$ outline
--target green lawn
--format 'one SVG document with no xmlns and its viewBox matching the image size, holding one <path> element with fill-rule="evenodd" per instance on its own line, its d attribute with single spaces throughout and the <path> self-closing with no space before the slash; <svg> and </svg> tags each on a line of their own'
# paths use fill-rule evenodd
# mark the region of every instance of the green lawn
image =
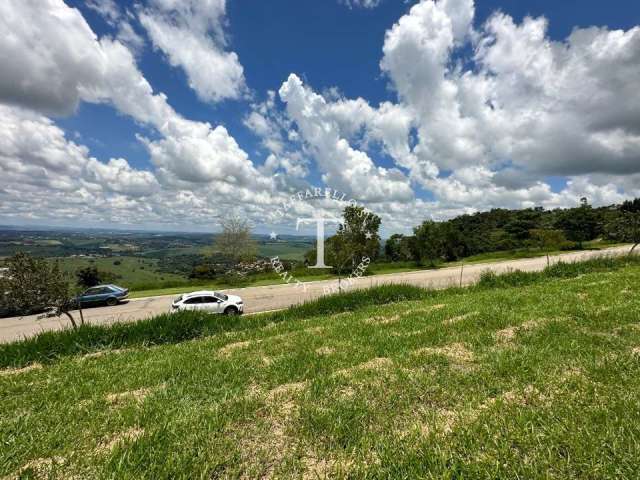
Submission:
<svg viewBox="0 0 640 480">
<path fill-rule="evenodd" d="M 541 281 L 526 287 L 456 290 L 431 293 L 430 299 L 368 307 L 354 312 L 287 320 L 255 326 L 173 345 L 130 349 L 66 358 L 49 365 L 1 373 L 0 380 L 0 475 L 33 475 L 37 478 L 284 478 L 637 478 L 640 474 L 640 328 L 640 266 L 628 266 L 619 270 Z"/>
</svg>

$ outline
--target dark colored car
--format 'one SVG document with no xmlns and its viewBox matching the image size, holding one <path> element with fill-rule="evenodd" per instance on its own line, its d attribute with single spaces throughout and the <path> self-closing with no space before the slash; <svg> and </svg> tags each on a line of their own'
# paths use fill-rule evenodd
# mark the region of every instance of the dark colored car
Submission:
<svg viewBox="0 0 640 480">
<path fill-rule="evenodd" d="M 92 306 L 100 304 L 105 304 L 110 306 L 114 306 L 124 299 L 128 298 L 129 290 L 115 285 L 99 285 L 88 289 L 76 298 L 79 304 L 80 303 L 82 307 L 88 306 Z"/>
</svg>

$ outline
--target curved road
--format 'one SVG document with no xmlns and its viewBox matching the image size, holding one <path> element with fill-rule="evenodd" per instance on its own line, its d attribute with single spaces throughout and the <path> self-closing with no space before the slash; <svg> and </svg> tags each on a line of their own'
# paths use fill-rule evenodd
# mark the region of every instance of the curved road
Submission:
<svg viewBox="0 0 640 480">
<path fill-rule="evenodd" d="M 467 285 L 476 282 L 483 271 L 505 272 L 509 270 L 536 271 L 542 270 L 546 265 L 546 257 L 534 258 L 468 265 L 434 270 L 427 270 L 371 276 L 354 280 L 350 288 L 363 288 L 385 284 L 394 284 L 405 283 L 430 288 L 442 288 L 460 284 L 462 275 L 462 284 Z M 337 279 L 305 283 L 301 285 L 286 284 L 225 290 L 225 292 L 240 295 L 244 300 L 246 313 L 254 313 L 285 308 L 289 306 L 316 298 L 337 287 Z M 99 307 L 83 310 L 86 323 L 103 324 L 127 321 L 135 321 L 170 311 L 170 307 L 175 295 L 133 299 L 113 307 Z M 42 331 L 59 329 L 69 326 L 68 321 L 65 317 L 40 319 L 34 315 L 29 316 L 0 319 L 0 342 L 6 342 L 30 336 Z M 625 246 L 598 251 L 572 252 L 551 257 L 551 264 L 560 261 L 578 261 L 603 255 L 620 255 L 629 251 L 629 247 Z"/>
</svg>

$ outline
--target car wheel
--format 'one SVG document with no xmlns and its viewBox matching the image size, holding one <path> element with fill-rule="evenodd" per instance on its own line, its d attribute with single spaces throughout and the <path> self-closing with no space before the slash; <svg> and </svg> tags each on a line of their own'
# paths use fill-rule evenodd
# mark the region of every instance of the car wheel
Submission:
<svg viewBox="0 0 640 480">
<path fill-rule="evenodd" d="M 238 309 L 234 307 L 228 307 L 224 310 L 224 314 L 230 316 L 234 316 L 239 314 Z"/>
<path fill-rule="evenodd" d="M 116 298 L 112 297 L 107 299 L 106 304 L 109 306 L 113 306 L 117 305 L 118 301 Z"/>
</svg>

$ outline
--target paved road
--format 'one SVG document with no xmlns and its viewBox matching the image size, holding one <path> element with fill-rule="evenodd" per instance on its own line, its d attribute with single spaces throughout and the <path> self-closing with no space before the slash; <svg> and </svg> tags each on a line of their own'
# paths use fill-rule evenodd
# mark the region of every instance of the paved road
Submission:
<svg viewBox="0 0 640 480">
<path fill-rule="evenodd" d="M 504 272 L 513 269 L 525 271 L 540 271 L 546 266 L 546 257 L 467 265 L 463 268 L 457 267 L 364 277 L 354 281 L 351 288 L 363 288 L 385 284 L 404 283 L 432 288 L 442 288 L 460 283 L 462 274 L 462 284 L 466 285 L 476 282 L 483 271 Z M 300 286 L 288 284 L 225 290 L 225 292 L 240 295 L 245 300 L 245 313 L 252 313 L 280 309 L 321 296 L 338 285 L 336 279 L 326 281 L 308 282 Z M 135 321 L 169 311 L 174 295 L 134 299 L 113 307 L 99 307 L 84 310 L 85 321 L 96 324 L 107 324 L 122 321 Z M 6 342 L 32 335 L 41 331 L 59 329 L 68 326 L 68 321 L 63 317 L 38 320 L 37 316 L 26 316 L 0 319 L 0 342 Z M 591 251 L 568 253 L 551 257 L 551 262 L 582 260 L 605 254 L 616 255 L 629 252 L 629 247 L 624 246 L 601 251 Z"/>
</svg>

